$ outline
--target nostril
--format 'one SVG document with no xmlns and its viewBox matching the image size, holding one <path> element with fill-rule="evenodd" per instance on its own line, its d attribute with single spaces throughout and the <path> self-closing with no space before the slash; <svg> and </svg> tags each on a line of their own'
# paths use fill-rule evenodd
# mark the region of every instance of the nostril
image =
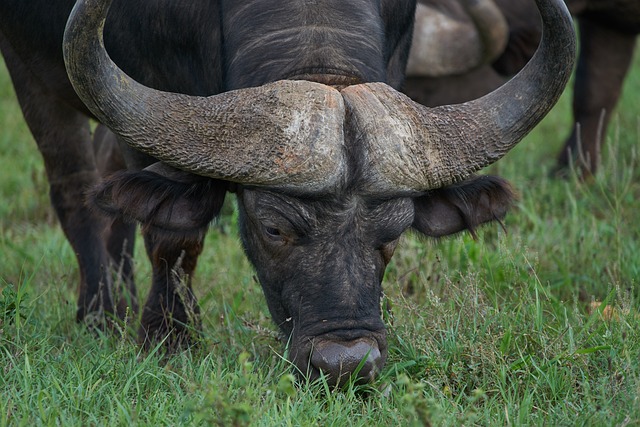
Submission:
<svg viewBox="0 0 640 427">
<path fill-rule="evenodd" d="M 317 369 L 325 373 L 333 384 L 343 385 L 354 373 L 360 381 L 368 382 L 372 381 L 384 362 L 378 346 L 373 340 L 367 339 L 358 339 L 351 341 L 337 341 L 318 340 L 314 345 L 311 357 L 311 364 Z"/>
</svg>

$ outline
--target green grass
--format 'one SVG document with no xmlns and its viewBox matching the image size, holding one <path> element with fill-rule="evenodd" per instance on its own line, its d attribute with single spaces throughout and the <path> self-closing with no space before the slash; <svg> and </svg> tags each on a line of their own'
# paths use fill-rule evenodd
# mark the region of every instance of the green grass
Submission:
<svg viewBox="0 0 640 427">
<path fill-rule="evenodd" d="M 465 235 L 433 242 L 406 235 L 386 273 L 385 284 L 385 320 L 389 329 L 390 355 L 382 376 L 373 386 L 330 392 L 323 383 L 305 384 L 295 380 L 251 269 L 239 245 L 232 202 L 208 237 L 194 286 L 203 310 L 204 336 L 202 346 L 168 358 L 140 351 L 128 335 L 95 336 L 74 322 L 77 273 L 74 257 L 55 219 L 47 197 L 47 185 L 41 159 L 20 114 L 5 69 L 0 72 L 0 346 L 0 425 L 338 425 L 640 425 L 640 319 L 638 315 L 638 286 L 640 282 L 640 230 L 637 224 L 640 207 L 640 169 L 637 151 L 640 141 L 640 61 L 638 57 L 607 137 L 603 168 L 592 183 L 549 179 L 556 154 L 570 124 L 570 93 L 566 93 L 551 114 L 528 138 L 489 171 L 507 177 L 519 191 L 521 200 L 505 221 L 506 233 L 497 225 L 482 229 L 476 241 Z M 140 244 L 136 262 L 138 282 L 143 293 L 151 275 Z M 605 301 L 615 313 L 587 310 L 591 301 Z"/>
</svg>

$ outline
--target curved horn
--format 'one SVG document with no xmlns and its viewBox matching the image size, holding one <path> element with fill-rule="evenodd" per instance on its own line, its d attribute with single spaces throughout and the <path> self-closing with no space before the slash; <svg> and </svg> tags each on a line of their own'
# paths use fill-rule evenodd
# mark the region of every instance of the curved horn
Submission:
<svg viewBox="0 0 640 427">
<path fill-rule="evenodd" d="M 508 41 L 509 29 L 505 18 L 500 10 L 492 0 L 458 0 L 471 22 L 456 19 L 438 9 L 421 3 L 417 3 L 412 45 L 407 65 L 407 76 L 426 77 L 437 77 L 464 73 L 496 59 L 503 51 Z"/>
<path fill-rule="evenodd" d="M 329 87 L 315 83 L 298 81 L 281 81 L 260 87 L 228 92 L 208 97 L 190 96 L 159 91 L 139 84 L 116 66 L 105 51 L 103 39 L 104 21 L 112 0 L 78 0 L 67 23 L 63 46 L 65 62 L 70 79 L 78 95 L 99 120 L 105 124 L 129 145 L 174 167 L 200 175 L 248 184 L 297 189 L 301 191 L 317 191 L 335 185 L 343 174 L 346 164 L 343 135 L 344 104 L 339 92 Z"/>
<path fill-rule="evenodd" d="M 518 75 L 497 90 L 479 99 L 462 104 L 430 108 L 418 104 L 384 84 L 376 83 L 353 86 L 341 90 L 351 119 L 349 134 L 357 136 L 367 147 L 369 178 L 376 191 L 396 191 L 418 192 L 444 186 L 463 179 L 472 173 L 500 159 L 537 125 L 559 98 L 569 78 L 575 59 L 575 38 L 571 18 L 562 0 L 536 0 L 543 19 L 543 36 L 540 46 L 532 59 Z"/>
</svg>

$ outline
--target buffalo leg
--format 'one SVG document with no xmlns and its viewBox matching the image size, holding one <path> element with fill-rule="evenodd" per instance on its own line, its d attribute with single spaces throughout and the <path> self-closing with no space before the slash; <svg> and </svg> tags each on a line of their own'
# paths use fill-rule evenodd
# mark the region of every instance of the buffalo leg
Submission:
<svg viewBox="0 0 640 427">
<path fill-rule="evenodd" d="M 116 314 L 123 317 L 124 312 L 116 312 L 110 258 L 103 235 L 110 225 L 107 220 L 93 212 L 84 202 L 85 191 L 95 185 L 100 178 L 91 144 L 89 121 L 87 117 L 52 95 L 29 71 L 6 43 L 2 43 L 2 51 L 25 119 L 43 157 L 50 188 L 50 198 L 63 230 L 74 251 L 79 265 L 80 279 L 78 294 L 77 321 L 85 321 L 96 326 L 104 326 L 104 314 Z M 127 300 L 135 301 L 134 295 Z"/>
<path fill-rule="evenodd" d="M 171 350 L 179 348 L 192 343 L 194 337 L 200 329 L 199 310 L 196 298 L 192 291 L 191 280 L 197 264 L 197 259 L 203 248 L 203 238 L 169 239 L 158 233 L 147 230 L 144 234 L 146 248 L 152 264 L 152 286 L 147 300 L 143 309 L 139 337 L 140 341 L 147 347 L 166 338 L 165 346 Z"/>
<path fill-rule="evenodd" d="M 635 44 L 635 35 L 621 33 L 601 25 L 586 17 L 579 17 L 581 45 L 574 88 L 573 112 L 576 125 L 561 152 L 558 159 L 559 169 L 565 169 L 572 160 L 585 177 L 596 172 L 600 159 L 601 140 L 605 137 L 611 113 L 619 98 L 623 82 L 630 65 Z"/>
<path fill-rule="evenodd" d="M 125 221 L 121 218 L 114 218 L 105 235 L 107 248 L 113 267 L 117 273 L 115 278 L 121 282 L 116 284 L 127 289 L 121 294 L 129 299 L 121 298 L 118 303 L 117 311 L 119 315 L 124 314 L 128 306 L 135 314 L 138 309 L 136 298 L 136 290 L 134 278 L 133 259 L 136 225 L 130 221 Z M 115 172 L 127 168 L 116 136 L 103 125 L 99 125 L 94 134 L 94 149 L 98 171 L 103 178 Z"/>
</svg>

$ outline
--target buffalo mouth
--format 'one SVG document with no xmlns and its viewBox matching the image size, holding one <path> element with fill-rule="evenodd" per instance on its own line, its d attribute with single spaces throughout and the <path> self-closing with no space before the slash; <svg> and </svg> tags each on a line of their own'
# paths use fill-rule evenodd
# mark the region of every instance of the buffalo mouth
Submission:
<svg viewBox="0 0 640 427">
<path fill-rule="evenodd" d="M 366 331 L 338 331 L 311 337 L 295 339 L 290 350 L 290 359 L 296 367 L 299 374 L 310 381 L 321 379 L 326 380 L 329 386 L 340 388 L 351 382 L 361 385 L 373 382 L 381 371 L 385 364 L 387 355 L 386 329 L 374 332 Z"/>
</svg>

